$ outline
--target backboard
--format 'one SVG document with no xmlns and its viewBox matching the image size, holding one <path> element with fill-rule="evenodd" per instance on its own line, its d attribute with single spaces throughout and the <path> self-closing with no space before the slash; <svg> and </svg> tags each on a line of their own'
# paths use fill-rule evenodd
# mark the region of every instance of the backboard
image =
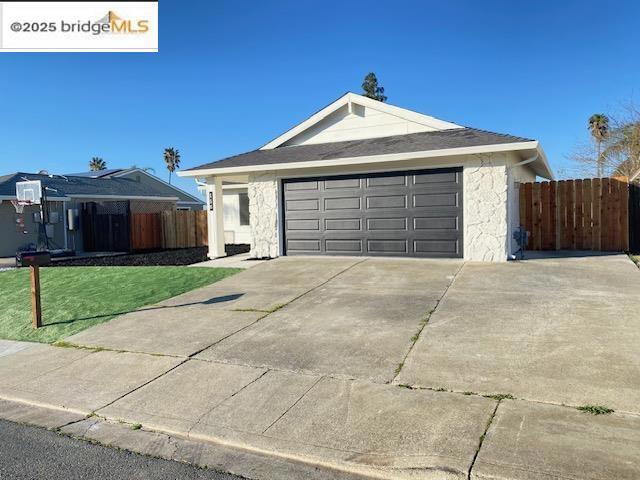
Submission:
<svg viewBox="0 0 640 480">
<path fill-rule="evenodd" d="M 26 181 L 16 182 L 16 195 L 18 203 L 27 204 L 40 204 L 42 196 L 42 188 L 40 179 L 33 181 Z"/>
</svg>

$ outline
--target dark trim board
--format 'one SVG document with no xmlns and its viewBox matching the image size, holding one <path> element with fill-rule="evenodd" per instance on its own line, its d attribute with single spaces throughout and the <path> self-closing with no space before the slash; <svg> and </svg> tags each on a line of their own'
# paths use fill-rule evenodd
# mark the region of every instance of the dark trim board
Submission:
<svg viewBox="0 0 640 480">
<path fill-rule="evenodd" d="M 283 179 L 281 185 L 280 204 L 282 215 L 282 249 L 284 255 L 339 255 L 461 258 L 463 254 L 463 200 L 462 167 L 452 168 L 403 171 Z"/>
</svg>

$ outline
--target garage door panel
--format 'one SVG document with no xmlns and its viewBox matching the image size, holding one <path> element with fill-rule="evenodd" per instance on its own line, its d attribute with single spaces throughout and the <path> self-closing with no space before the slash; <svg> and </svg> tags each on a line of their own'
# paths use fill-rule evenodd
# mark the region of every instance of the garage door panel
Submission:
<svg viewBox="0 0 640 480">
<path fill-rule="evenodd" d="M 318 181 L 298 181 L 296 182 L 289 182 L 285 184 L 285 189 L 288 191 L 304 191 L 313 190 L 318 191 Z"/>
<path fill-rule="evenodd" d="M 367 252 L 373 254 L 409 254 L 408 245 L 408 239 L 388 239 L 371 239 L 367 240 Z"/>
<path fill-rule="evenodd" d="M 395 218 L 367 218 L 366 221 L 368 231 L 401 230 L 406 231 L 408 228 L 408 217 L 397 217 Z"/>
<path fill-rule="evenodd" d="M 333 231 L 337 230 L 342 231 L 346 230 L 349 231 L 360 231 L 362 228 L 362 222 L 360 218 L 354 219 L 345 218 L 343 219 L 325 219 L 325 231 Z"/>
<path fill-rule="evenodd" d="M 413 206 L 418 208 L 421 207 L 439 207 L 458 206 L 458 193 L 434 194 L 428 194 L 425 193 L 421 194 L 413 194 Z"/>
<path fill-rule="evenodd" d="M 343 210 L 348 209 L 352 210 L 356 209 L 359 210 L 361 206 L 361 197 L 337 197 L 335 198 L 325 198 L 323 203 L 324 203 L 324 211 L 337 210 Z"/>
<path fill-rule="evenodd" d="M 286 203 L 286 207 L 288 211 L 319 211 L 319 203 L 318 199 L 301 199 L 299 200 L 288 200 Z"/>
<path fill-rule="evenodd" d="M 287 239 L 287 250 L 290 252 L 320 252 L 320 240 L 316 239 L 309 239 L 305 240 L 301 239 Z"/>
<path fill-rule="evenodd" d="M 462 257 L 462 180 L 461 169 L 438 169 L 409 172 L 398 172 L 318 178 L 285 180 L 283 190 L 285 254 L 381 255 L 435 257 Z"/>
<path fill-rule="evenodd" d="M 414 230 L 439 230 L 443 229 L 448 230 L 458 230 L 458 218 L 454 215 L 451 216 L 443 217 L 416 217 L 413 219 L 414 223 Z"/>
<path fill-rule="evenodd" d="M 458 183 L 459 179 L 459 172 L 443 172 L 439 173 L 430 173 L 416 174 L 412 176 L 413 180 L 413 183 L 417 185 L 422 184 L 452 183 Z"/>
<path fill-rule="evenodd" d="M 430 253 L 453 254 L 457 253 L 458 249 L 457 241 L 435 240 L 414 240 L 414 251 L 417 253 Z"/>
<path fill-rule="evenodd" d="M 287 230 L 292 231 L 305 231 L 309 230 L 318 231 L 320 230 L 320 219 L 288 219 L 286 222 L 286 226 Z"/>
<path fill-rule="evenodd" d="M 400 208 L 405 209 L 407 206 L 407 195 L 399 195 L 388 195 L 366 196 L 366 207 L 369 209 Z"/>
<path fill-rule="evenodd" d="M 338 239 L 326 239 L 325 242 L 325 251 L 328 253 L 340 253 L 361 254 L 363 253 L 362 240 L 356 239 L 346 239 L 342 240 Z"/>
<path fill-rule="evenodd" d="M 391 186 L 407 186 L 407 176 L 402 175 L 400 176 L 393 176 L 375 177 L 371 177 L 366 179 L 366 183 L 367 187 L 380 188 Z"/>
<path fill-rule="evenodd" d="M 324 180 L 324 185 L 326 190 L 338 189 L 351 188 L 360 188 L 361 179 L 357 178 L 352 178 L 348 179 Z"/>
</svg>

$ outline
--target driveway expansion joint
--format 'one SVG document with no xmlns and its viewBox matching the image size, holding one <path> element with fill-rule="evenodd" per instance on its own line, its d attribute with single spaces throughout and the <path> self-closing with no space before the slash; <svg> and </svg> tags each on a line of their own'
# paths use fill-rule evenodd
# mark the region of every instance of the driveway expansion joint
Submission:
<svg viewBox="0 0 640 480">
<path fill-rule="evenodd" d="M 266 428 L 262 431 L 262 435 L 265 435 L 267 431 L 277 423 L 308 394 L 308 393 L 325 377 L 321 376 L 294 402 L 277 418 Z"/>
<path fill-rule="evenodd" d="M 472 471 L 478 457 L 483 444 L 487 434 L 495 418 L 498 409 L 502 401 L 503 400 L 499 399 L 488 421 L 484 431 L 480 437 L 478 446 L 472 460 L 468 470 L 467 479 L 471 480 Z"/>
<path fill-rule="evenodd" d="M 228 335 L 190 355 L 189 358 L 193 357 L 207 350 L 232 336 L 241 332 L 253 326 L 270 315 L 282 309 L 313 291 L 325 285 L 335 278 L 356 266 L 367 261 L 368 257 L 355 263 L 350 265 L 323 282 L 313 287 L 287 302 L 265 311 L 257 309 L 238 309 L 232 311 L 249 311 L 262 312 L 266 313 L 253 322 Z"/>
<path fill-rule="evenodd" d="M 435 304 L 430 311 L 427 312 L 419 324 L 419 328 L 416 334 L 411 339 L 411 344 L 402 361 L 397 368 L 392 379 L 387 383 L 393 384 L 396 379 L 400 374 L 406 360 L 429 322 L 430 318 L 434 314 L 441 302 L 445 297 L 466 263 L 467 262 L 463 262 L 453 275 L 450 282 L 446 287 L 441 296 L 436 300 Z"/>
</svg>

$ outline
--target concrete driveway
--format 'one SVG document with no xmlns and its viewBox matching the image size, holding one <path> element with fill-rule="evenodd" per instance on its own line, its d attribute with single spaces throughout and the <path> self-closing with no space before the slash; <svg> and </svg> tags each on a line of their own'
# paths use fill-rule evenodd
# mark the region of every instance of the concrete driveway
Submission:
<svg viewBox="0 0 640 480">
<path fill-rule="evenodd" d="M 640 474 L 640 326 L 637 313 L 640 272 L 624 255 L 541 259 L 502 264 L 484 264 L 445 260 L 334 258 L 284 258 L 267 262 L 220 282 L 112 320 L 69 338 L 69 342 L 85 349 L 38 346 L 0 358 L 0 398 L 53 408 L 80 415 L 64 429 L 100 440 L 100 421 L 121 421 L 192 440 L 201 440 L 333 468 L 337 471 L 393 478 L 638 478 Z M 585 405 L 603 405 L 616 413 L 595 417 L 574 408 Z M 43 371 L 22 368 L 25 363 L 47 365 Z M 94 412 L 100 417 L 85 419 L 81 416 Z"/>
</svg>

